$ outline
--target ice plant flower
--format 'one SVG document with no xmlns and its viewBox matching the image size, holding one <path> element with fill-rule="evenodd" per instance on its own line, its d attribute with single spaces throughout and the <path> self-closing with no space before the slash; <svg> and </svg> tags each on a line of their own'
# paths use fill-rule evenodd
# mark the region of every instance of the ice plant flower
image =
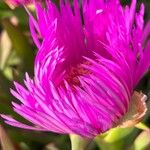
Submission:
<svg viewBox="0 0 150 150">
<path fill-rule="evenodd" d="M 15 86 L 16 90 L 11 90 L 11 92 L 16 98 L 20 100 L 21 104 L 13 103 L 14 111 L 21 115 L 29 121 L 34 124 L 33 126 L 27 125 L 17 121 L 10 116 L 2 115 L 6 123 L 18 127 L 28 129 L 49 131 L 64 134 L 69 134 L 74 133 L 86 137 L 93 137 L 110 129 L 127 113 L 134 90 L 139 81 L 148 70 L 150 65 L 150 43 L 147 39 L 150 31 L 150 21 L 145 27 L 143 18 L 144 14 L 144 5 L 141 4 L 140 10 L 136 13 L 136 0 L 132 0 L 131 5 L 124 7 L 121 5 L 119 0 L 83 0 L 81 8 L 77 0 L 74 0 L 72 5 L 66 0 L 64 2 L 60 0 L 60 4 L 59 8 L 49 0 L 47 0 L 45 9 L 40 3 L 35 3 L 37 20 L 29 13 L 29 22 L 31 34 L 38 50 L 35 60 L 34 69 L 34 77 L 32 80 L 27 73 L 24 81 L 25 87 L 15 82 Z"/>
</svg>

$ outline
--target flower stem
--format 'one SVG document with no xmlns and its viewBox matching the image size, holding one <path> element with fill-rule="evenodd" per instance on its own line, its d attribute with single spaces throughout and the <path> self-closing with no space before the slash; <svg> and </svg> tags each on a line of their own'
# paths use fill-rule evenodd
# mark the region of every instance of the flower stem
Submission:
<svg viewBox="0 0 150 150">
<path fill-rule="evenodd" d="M 85 150 L 86 147 L 89 142 L 89 140 L 85 138 L 81 137 L 77 135 L 72 134 L 70 135 L 71 145 L 71 150 Z"/>
</svg>

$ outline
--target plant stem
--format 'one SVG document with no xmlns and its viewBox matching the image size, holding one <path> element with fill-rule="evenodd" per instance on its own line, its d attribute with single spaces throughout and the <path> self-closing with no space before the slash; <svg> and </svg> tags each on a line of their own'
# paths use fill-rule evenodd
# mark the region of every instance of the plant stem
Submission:
<svg viewBox="0 0 150 150">
<path fill-rule="evenodd" d="M 71 150 L 85 150 L 86 147 L 89 142 L 89 140 L 85 138 L 81 137 L 77 135 L 72 134 L 70 135 L 71 145 Z"/>
</svg>

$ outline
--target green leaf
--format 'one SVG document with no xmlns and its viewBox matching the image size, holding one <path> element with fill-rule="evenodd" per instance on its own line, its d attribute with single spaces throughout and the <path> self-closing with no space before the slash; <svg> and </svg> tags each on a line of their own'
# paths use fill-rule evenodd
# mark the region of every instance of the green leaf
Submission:
<svg viewBox="0 0 150 150">
<path fill-rule="evenodd" d="M 96 136 L 95 141 L 97 145 L 100 149 L 101 150 L 122 150 L 123 144 L 123 140 L 122 140 L 118 142 L 118 141 L 113 143 L 109 143 L 105 142 L 102 138 L 98 137 L 97 138 Z"/>
<path fill-rule="evenodd" d="M 22 32 L 18 26 L 14 26 L 8 19 L 4 19 L 3 21 L 2 19 L 2 24 L 3 26 L 6 30 L 11 40 L 13 46 L 16 52 L 21 59 L 23 64 L 22 63 L 23 67 L 24 68 L 22 68 L 24 72 L 26 72 L 24 71 L 32 72 L 33 68 L 33 64 L 34 54 L 32 48 L 32 47 L 29 43 L 28 39 L 27 38 Z"/>
<path fill-rule="evenodd" d="M 9 18 L 7 17 L 13 16 L 13 13 L 12 12 L 8 6 L 8 4 L 7 6 L 4 2 L 0 1 L 0 19 Z"/>
<path fill-rule="evenodd" d="M 5 100 L 6 99 L 8 100 L 4 102 L 7 102 L 8 101 L 11 96 L 10 97 L 10 93 L 9 90 L 10 92 L 9 88 L 11 87 L 11 82 L 5 77 L 1 71 L 0 72 L 0 98 L 1 96 L 0 102 L 2 100 L 2 96 Z"/>
<path fill-rule="evenodd" d="M 133 131 L 133 128 L 113 128 L 115 129 L 111 129 L 110 132 L 109 130 L 107 136 L 104 137 L 104 141 L 109 142 L 107 143 L 112 143 L 122 139 L 128 135 Z"/>
<path fill-rule="evenodd" d="M 150 128 L 146 125 L 143 123 L 141 122 L 136 125 L 134 126 L 137 128 L 143 130 L 150 130 Z"/>
<path fill-rule="evenodd" d="M 150 130 L 146 130 L 148 131 L 144 131 L 140 133 L 140 134 L 136 139 L 134 143 L 134 149 L 137 150 L 149 150 L 150 148 Z"/>
<path fill-rule="evenodd" d="M 8 35 L 6 31 L 4 30 L 5 31 L 1 32 L 0 47 L 0 69 L 4 70 L 2 69 L 4 69 L 6 64 L 11 51 L 11 46 L 12 48 L 11 42 Z"/>
<path fill-rule="evenodd" d="M 105 133 L 96 137 L 95 140 L 98 146 L 101 150 L 107 150 L 105 149 L 114 150 L 119 150 L 123 149 L 124 143 L 125 138 L 130 134 L 132 133 L 133 129 L 134 128 L 116 128 L 112 129 Z"/>
<path fill-rule="evenodd" d="M 13 14 L 18 18 L 21 28 L 22 26 L 28 30 L 28 14 L 27 13 L 23 8 L 17 7 L 17 8 L 13 10 Z"/>
</svg>

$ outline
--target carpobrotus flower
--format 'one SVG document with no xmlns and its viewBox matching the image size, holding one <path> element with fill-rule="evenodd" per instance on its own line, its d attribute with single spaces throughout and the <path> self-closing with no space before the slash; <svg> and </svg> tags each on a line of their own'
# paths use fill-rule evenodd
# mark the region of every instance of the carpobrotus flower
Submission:
<svg viewBox="0 0 150 150">
<path fill-rule="evenodd" d="M 11 90 L 12 94 L 21 101 L 21 105 L 13 102 L 13 110 L 34 124 L 34 126 L 26 125 L 17 121 L 10 117 L 3 115 L 5 122 L 13 126 L 29 129 L 50 131 L 60 133 L 74 133 L 86 137 L 93 137 L 111 128 L 125 115 L 128 110 L 129 104 L 135 87 L 144 74 L 147 72 L 150 65 L 150 43 L 147 39 L 150 28 L 149 22 L 143 30 L 144 23 L 143 19 L 144 11 L 144 5 L 142 4 L 139 12 L 135 13 L 136 5 L 136 0 L 132 0 L 131 7 L 127 6 L 123 8 L 118 0 L 82 0 L 82 9 L 79 8 L 79 4 L 77 0 L 73 0 L 73 8 L 67 0 L 64 3 L 60 0 L 60 8 L 56 7 L 52 2 L 48 0 L 45 9 L 38 3 L 36 3 L 36 8 L 37 20 L 30 14 L 29 24 L 32 36 L 35 43 L 39 50 L 36 55 L 34 69 L 34 79 L 31 79 L 27 73 L 25 82 L 26 88 L 15 82 L 16 90 Z M 39 40 L 39 34 L 41 38 Z"/>
</svg>

